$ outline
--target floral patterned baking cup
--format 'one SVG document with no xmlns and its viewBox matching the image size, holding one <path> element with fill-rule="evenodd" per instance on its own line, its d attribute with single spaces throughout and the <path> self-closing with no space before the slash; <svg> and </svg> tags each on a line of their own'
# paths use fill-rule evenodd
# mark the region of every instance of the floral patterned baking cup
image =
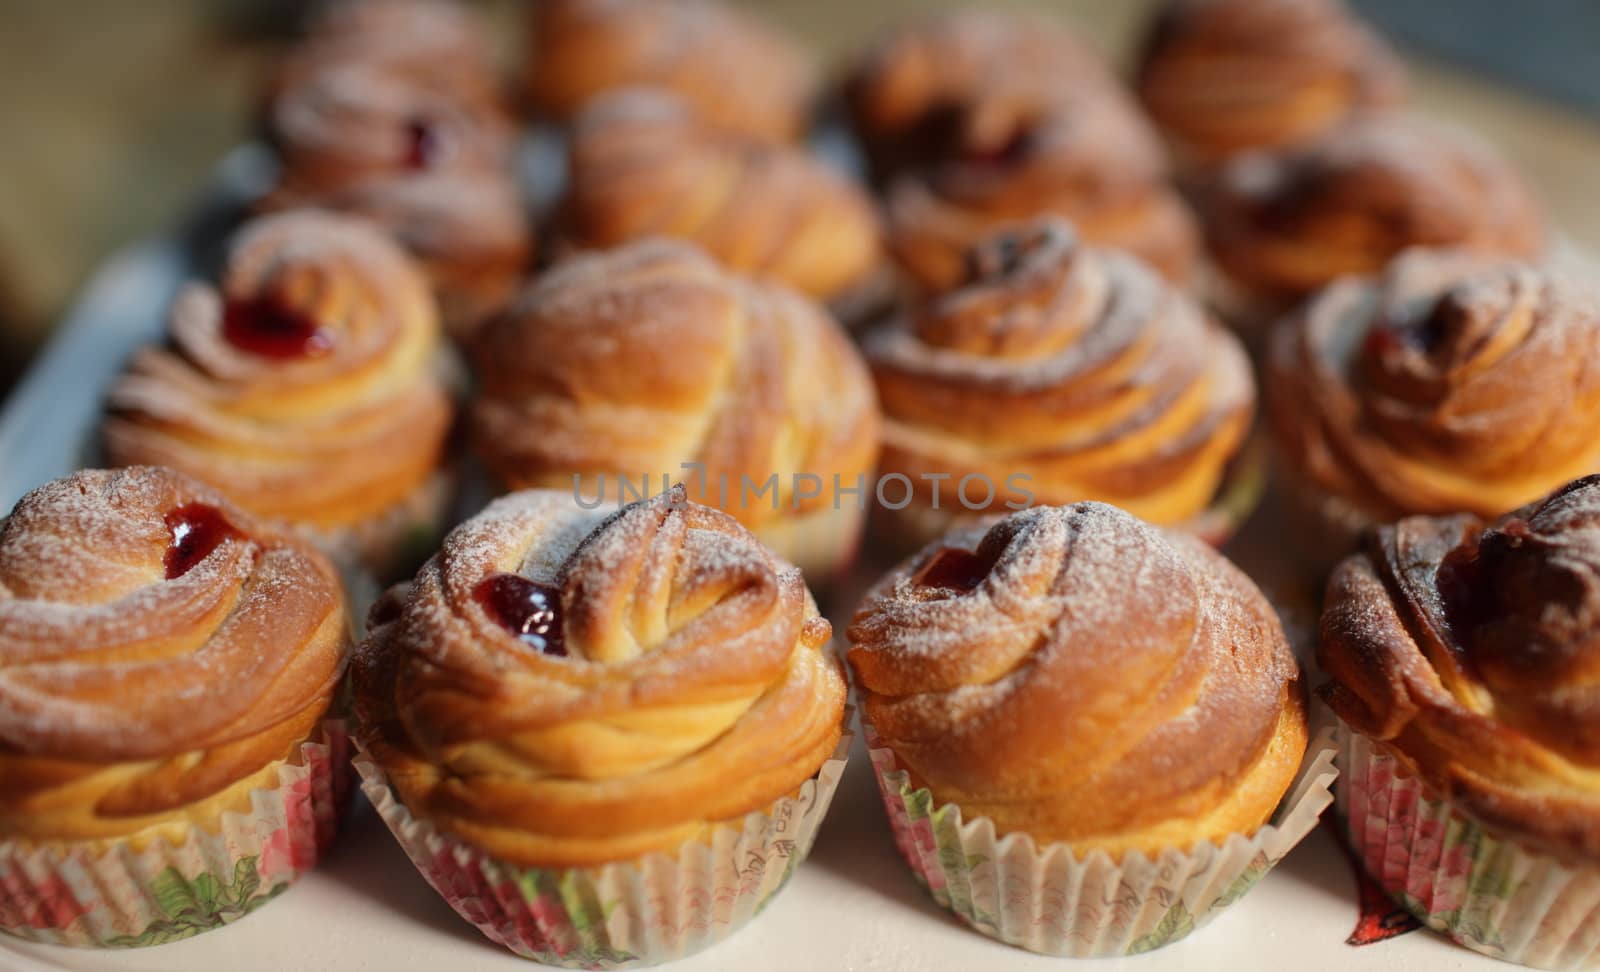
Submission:
<svg viewBox="0 0 1600 972">
<path fill-rule="evenodd" d="M 348 736 L 342 723 L 328 722 L 319 741 L 301 744 L 301 764 L 280 763 L 277 785 L 250 792 L 250 811 L 224 811 L 215 831 L 193 826 L 176 842 L 158 836 L 141 847 L 122 841 L 64 842 L 0 841 L 0 930 L 34 942 L 114 948 L 161 944 L 184 939 L 243 917 L 274 898 L 314 865 L 333 838 L 350 788 Z"/>
<path fill-rule="evenodd" d="M 1349 841 L 1364 869 L 1387 893 L 1429 927 L 1476 951 L 1511 962 L 1540 969 L 1600 968 L 1600 883 L 1600 867 L 1573 865 L 1491 833 L 1407 770 L 1380 744 L 1342 725 L 1338 732 L 1340 777 L 1336 789 L 1336 806 Z"/>
<path fill-rule="evenodd" d="M 1119 863 L 1103 850 L 1079 858 L 1062 842 L 1039 846 L 1026 834 L 997 835 L 992 821 L 982 816 L 967 822 L 956 804 L 936 805 L 929 789 L 913 787 L 907 772 L 867 726 L 866 741 L 897 846 L 917 878 L 935 900 L 982 934 L 1037 953 L 1074 957 L 1110 957 L 1148 952 L 1186 937 L 1244 895 L 1315 827 L 1322 812 L 1332 801 L 1334 746 L 1329 733 L 1320 734 L 1309 748 L 1300 771 L 1272 820 L 1251 835 L 1233 834 L 1221 844 L 1199 843 L 1187 852 L 1172 848 L 1153 860 L 1140 853 L 1125 854 Z"/>
<path fill-rule="evenodd" d="M 690 841 L 671 852 L 651 854 L 634 861 L 584 868 L 546 869 L 523 867 L 498 859 L 412 815 L 396 796 L 383 770 L 359 748 L 355 763 L 367 796 L 425 879 L 460 915 L 491 940 L 528 959 L 564 968 L 609 969 L 659 964 L 695 953 L 723 940 L 763 909 L 809 852 L 842 776 L 852 736 L 846 731 L 831 758 L 794 794 L 740 820 L 715 826 L 706 839 Z"/>
</svg>

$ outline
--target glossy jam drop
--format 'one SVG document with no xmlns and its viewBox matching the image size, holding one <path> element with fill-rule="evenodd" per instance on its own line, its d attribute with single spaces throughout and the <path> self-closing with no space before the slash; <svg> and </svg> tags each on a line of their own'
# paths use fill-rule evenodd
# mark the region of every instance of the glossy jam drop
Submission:
<svg viewBox="0 0 1600 972">
<path fill-rule="evenodd" d="M 563 656 L 567 654 L 563 640 L 559 606 L 560 600 L 558 589 L 515 574 L 502 573 L 490 576 L 478 584 L 473 595 L 492 618 L 528 645 L 547 655 Z"/>
<path fill-rule="evenodd" d="M 321 356 L 331 350 L 333 343 L 331 335 L 313 318 L 275 297 L 266 296 L 227 302 L 223 316 L 223 336 L 232 344 L 246 351 L 266 357 L 284 359 Z"/>
<path fill-rule="evenodd" d="M 441 154 L 443 143 L 435 126 L 423 119 L 414 119 L 406 125 L 406 152 L 404 162 L 407 168 L 414 170 L 425 170 L 433 166 Z"/>
<path fill-rule="evenodd" d="M 164 556 L 165 576 L 170 580 L 183 576 L 226 540 L 238 537 L 239 533 L 216 507 L 200 503 L 188 503 L 169 511 L 164 518 L 170 533 L 169 546 Z"/>
<path fill-rule="evenodd" d="M 933 600 L 965 595 L 976 589 L 993 567 L 992 563 L 967 550 L 956 548 L 944 548 L 913 578 L 913 584 L 922 600 Z"/>
<path fill-rule="evenodd" d="M 1404 343 L 1396 331 L 1388 327 L 1381 326 L 1370 329 L 1363 340 L 1363 355 L 1368 358 L 1380 360 L 1401 350 Z"/>
</svg>

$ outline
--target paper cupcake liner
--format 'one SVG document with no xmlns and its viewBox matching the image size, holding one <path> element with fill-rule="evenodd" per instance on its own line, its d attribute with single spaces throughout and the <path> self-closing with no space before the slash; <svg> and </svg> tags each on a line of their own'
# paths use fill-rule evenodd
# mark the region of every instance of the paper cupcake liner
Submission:
<svg viewBox="0 0 1600 972">
<path fill-rule="evenodd" d="M 564 968 L 609 969 L 659 964 L 703 950 L 732 934 L 765 906 L 809 852 L 844 769 L 851 738 L 847 730 L 831 758 L 797 792 L 738 822 L 717 825 L 706 839 L 689 841 L 672 852 L 651 854 L 634 861 L 586 868 L 545 869 L 523 867 L 498 859 L 412 815 L 399 800 L 382 769 L 359 748 L 355 763 L 365 793 L 425 879 L 460 915 L 491 940 L 528 959 Z"/>
<path fill-rule="evenodd" d="M 1564 866 L 1561 861 L 1493 835 L 1418 778 L 1408 774 L 1400 762 L 1369 738 L 1342 725 L 1338 733 L 1340 776 L 1336 789 L 1336 805 L 1349 841 L 1365 870 L 1388 894 L 1425 924 L 1467 947 L 1499 959 L 1545 970 L 1600 967 L 1600 870 L 1600 866 Z"/>
<path fill-rule="evenodd" d="M 277 896 L 314 864 L 333 839 L 349 788 L 349 741 L 342 723 L 328 722 L 321 741 L 301 744 L 302 765 L 279 764 L 277 786 L 251 791 L 249 811 L 224 811 L 215 831 L 192 825 L 178 842 L 156 837 L 140 850 L 122 841 L 58 842 L 0 841 L 0 930 L 34 942 L 114 948 L 153 945 L 184 939 L 247 915 Z"/>
<path fill-rule="evenodd" d="M 1329 733 L 1318 735 L 1272 821 L 1251 835 L 1232 834 L 1221 845 L 1200 842 L 1189 853 L 1172 848 L 1153 860 L 1140 853 L 1125 854 L 1120 863 L 1100 849 L 1080 859 L 1063 843 L 1039 846 L 1026 834 L 997 835 L 993 822 L 984 816 L 966 822 L 955 804 L 936 805 L 929 789 L 913 789 L 907 772 L 868 726 L 865 738 L 897 846 L 911 869 L 936 902 L 985 935 L 1034 952 L 1068 957 L 1106 957 L 1144 953 L 1184 938 L 1241 897 L 1315 827 L 1323 810 L 1332 802 L 1334 746 Z"/>
</svg>

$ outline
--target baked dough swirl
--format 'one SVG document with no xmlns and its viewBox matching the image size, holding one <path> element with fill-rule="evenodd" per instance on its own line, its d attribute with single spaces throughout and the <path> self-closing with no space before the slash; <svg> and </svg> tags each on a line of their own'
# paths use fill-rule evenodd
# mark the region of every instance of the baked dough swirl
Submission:
<svg viewBox="0 0 1600 972">
<path fill-rule="evenodd" d="M 835 504 L 834 475 L 848 488 L 873 471 L 880 421 L 870 376 L 845 333 L 820 307 L 790 290 L 730 275 L 689 243 L 651 238 L 615 250 L 572 257 L 544 274 L 504 314 L 485 327 L 471 348 L 481 385 L 472 413 L 473 442 L 491 470 L 513 488 L 542 486 L 571 491 L 581 477 L 581 495 L 622 500 L 622 478 L 660 492 L 663 480 L 685 482 L 693 499 L 726 509 L 781 553 L 808 570 L 815 566 L 787 542 L 800 524 L 856 509 L 848 497 Z M 810 495 L 797 474 L 815 475 L 825 486 Z M 775 490 L 756 495 L 764 485 L 775 477 Z M 683 468 L 698 461 L 704 473 Z"/>
<path fill-rule="evenodd" d="M 252 519 L 205 486 L 164 469 L 139 468 L 79 472 L 29 493 L 0 525 L 0 837 L 42 840 L 88 840 L 131 835 L 160 824 L 205 823 L 223 809 L 240 809 L 270 763 L 298 757 L 298 744 L 317 733 L 342 673 L 349 638 L 338 576 L 326 560 L 302 542 Z"/>
<path fill-rule="evenodd" d="M 1494 517 L 1532 501 L 1571 479 L 1600 469 L 1600 302 L 1588 289 L 1549 270 L 1458 253 L 1418 251 L 1401 257 L 1380 279 L 1346 279 L 1328 288 L 1274 334 L 1265 370 L 1272 430 L 1291 473 L 1308 487 L 1335 498 L 1369 520 L 1383 522 L 1414 513 L 1468 512 Z"/>
<path fill-rule="evenodd" d="M 533 262 L 536 246 L 531 219 L 512 169 L 514 134 L 508 113 L 495 92 L 463 90 L 436 77 L 452 54 L 403 28 L 387 43 L 314 44 L 281 80 L 267 103 L 266 134 L 280 161 L 278 182 L 256 207 L 267 212 L 313 207 L 351 213 L 376 222 L 418 259 L 436 293 L 444 323 L 452 335 L 461 338 L 502 307 Z M 389 5 L 375 0 L 356 4 L 346 16 L 362 24 L 361 10 Z M 401 3 L 394 16 L 402 19 L 410 3 Z"/>
<path fill-rule="evenodd" d="M 1153 528 L 1110 506 L 1082 503 L 1021 511 L 987 529 L 966 529 L 935 543 L 885 577 L 867 594 L 849 630 L 850 655 L 866 722 L 937 801 L 957 803 L 966 818 L 989 816 L 1000 834 L 1024 831 L 1040 843 L 1069 842 L 1074 852 L 1158 852 L 1252 831 L 1268 819 L 1297 771 L 1306 746 L 1306 720 L 1298 669 L 1274 611 L 1250 581 L 1220 555 L 1196 540 Z"/>
<path fill-rule="evenodd" d="M 1199 306 L 1128 256 L 1087 246 L 1060 220 L 1045 218 L 991 237 L 969 252 L 967 281 L 868 334 L 863 344 L 886 417 L 881 471 L 909 476 L 926 504 L 933 502 L 926 473 L 949 473 L 952 484 L 975 473 L 997 484 L 1018 473 L 1028 475 L 1027 488 L 1040 503 L 1057 504 L 1092 498 L 1111 502 L 1155 523 L 1180 524 L 1204 510 L 1216 494 L 1226 466 L 1248 436 L 1256 394 L 1247 357 L 1237 339 L 1214 322 Z"/>
<path fill-rule="evenodd" d="M 306 210 L 259 218 L 246 225 L 232 241 L 218 285 L 192 283 L 180 294 L 171 313 L 168 345 L 140 349 L 110 391 L 103 430 L 107 457 L 116 465 L 150 464 L 171 467 L 208 482 L 253 513 L 334 532 L 374 517 L 411 495 L 440 465 L 454 407 L 436 371 L 440 338 L 433 301 L 424 280 L 402 251 L 374 228 L 356 219 Z"/>
<path fill-rule="evenodd" d="M 1405 249 L 1416 246 L 1463 248 L 1490 255 L 1520 258 L 1538 255 L 1545 243 L 1544 220 L 1533 194 L 1503 158 L 1468 132 L 1432 122 L 1393 116 L 1362 117 L 1315 142 L 1280 153 L 1250 153 L 1227 164 L 1203 195 L 1202 212 L 1212 253 L 1228 276 L 1253 295 L 1269 300 L 1296 299 L 1344 275 L 1375 273 Z"/>
<path fill-rule="evenodd" d="M 1122 97 L 1113 70 L 1100 53 L 1055 19 L 1033 14 L 972 7 L 925 17 L 886 33 L 860 57 L 844 87 L 853 126 L 879 180 L 959 150 L 996 150 L 1013 137 L 1015 117 L 1039 113 L 1073 90 Z"/>
<path fill-rule="evenodd" d="M 533 11 L 527 94 L 534 107 L 558 119 L 570 119 L 593 97 L 622 87 L 647 86 L 672 90 L 695 107 L 697 116 L 720 129 L 767 141 L 794 141 L 805 131 L 816 84 L 815 67 L 795 41 L 749 13 L 719 0 L 542 0 Z"/>
<path fill-rule="evenodd" d="M 1329 583 L 1318 657 L 1333 681 L 1324 691 L 1332 707 L 1353 729 L 1383 742 L 1385 750 L 1472 815 L 1530 845 L 1561 856 L 1600 860 L 1600 540 L 1600 477 L 1590 476 L 1557 490 L 1551 497 L 1490 525 L 1469 515 L 1409 518 L 1369 534 L 1363 552 L 1341 563 Z"/>
<path fill-rule="evenodd" d="M 279 94 L 332 67 L 354 64 L 382 66 L 386 71 L 411 77 L 424 88 L 464 103 L 482 106 L 501 105 L 505 98 L 495 65 L 494 44 L 475 13 L 457 0 L 339 0 L 321 5 L 303 35 L 279 65 L 268 85 L 265 99 L 270 106 Z"/>
<path fill-rule="evenodd" d="M 513 144 L 513 130 L 499 103 L 463 99 L 431 85 L 430 80 L 380 60 L 351 60 L 319 65 L 279 91 L 269 106 L 267 137 L 283 165 L 282 181 L 299 194 L 330 192 L 369 178 L 446 169 L 485 172 L 509 167 Z"/>
<path fill-rule="evenodd" d="M 716 130 L 695 118 L 692 107 L 671 93 L 636 88 L 595 100 L 576 122 L 569 162 L 568 193 L 557 218 L 567 241 L 582 248 L 602 249 L 655 234 L 692 240 L 734 271 L 771 278 L 818 298 L 830 299 L 863 282 L 880 263 L 879 231 L 874 206 L 863 190 L 800 148 L 761 142 Z"/>
<path fill-rule="evenodd" d="M 1359 114 L 1395 107 L 1405 96 L 1405 70 L 1389 47 L 1338 0 L 1168 0 L 1155 22 L 1141 58 L 1136 85 L 1143 104 L 1186 160 L 1206 164 L 1251 149 L 1274 149 L 1314 140 Z"/>
<path fill-rule="evenodd" d="M 935 293 L 959 281 L 965 249 L 993 231 L 1044 213 L 1070 220 L 1089 241 L 1135 254 L 1176 284 L 1190 281 L 1199 254 L 1199 233 L 1188 209 L 1166 180 L 1166 159 L 1143 122 L 1110 95 L 1097 94 L 1062 100 L 1041 117 L 1017 119 L 1011 138 L 993 153 L 957 154 L 896 178 L 887 189 L 886 206 L 890 250 L 914 281 Z"/>
<path fill-rule="evenodd" d="M 1161 141 L 1098 55 L 1061 26 L 1043 17 L 975 10 L 925 19 L 889 35 L 864 57 L 847 88 L 857 132 L 885 185 L 890 250 L 917 283 L 936 292 L 959 281 L 964 251 L 978 239 L 1004 225 L 1048 212 L 1073 221 L 1088 240 L 1134 252 L 1176 281 L 1187 281 L 1199 253 L 1198 233 L 1186 207 L 1166 182 L 1169 167 Z"/>
<path fill-rule="evenodd" d="M 840 738 L 846 690 L 839 662 L 825 647 L 830 635 L 796 569 L 781 563 L 728 515 L 691 503 L 679 488 L 609 515 L 577 510 L 566 491 L 530 491 L 505 497 L 453 532 L 407 593 L 381 602 L 352 672 L 363 739 L 410 810 L 503 859 L 532 867 L 586 866 L 626 860 L 698 837 L 709 825 L 761 809 L 794 791 L 830 757 Z M 543 592 L 542 638 L 519 638 L 483 591 L 506 582 Z"/>
</svg>

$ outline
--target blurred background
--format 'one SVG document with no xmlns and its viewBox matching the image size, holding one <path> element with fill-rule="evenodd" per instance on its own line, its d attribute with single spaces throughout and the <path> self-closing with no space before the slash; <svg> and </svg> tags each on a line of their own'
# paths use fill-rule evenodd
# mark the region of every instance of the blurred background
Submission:
<svg viewBox="0 0 1600 972">
<path fill-rule="evenodd" d="M 93 267 L 117 247 L 170 225 L 185 211 L 227 149 L 251 136 L 252 107 L 266 67 L 283 47 L 305 4 L 299 0 L 0 0 L 0 288 L 0 392 L 3 396 Z M 1600 248 L 1600 0 L 1354 0 L 1354 5 L 1395 39 L 1413 66 L 1416 108 L 1472 125 L 1500 145 L 1544 196 L 1559 227 L 1579 245 Z M 744 0 L 797 31 L 834 64 L 878 29 L 918 11 L 961 5 L 958 0 Z M 1155 0 L 1015 0 L 1009 5 L 1044 7 L 1067 19 L 1123 61 L 1137 44 Z M 520 39 L 523 0 L 478 0 L 500 28 L 509 70 Z"/>
</svg>

